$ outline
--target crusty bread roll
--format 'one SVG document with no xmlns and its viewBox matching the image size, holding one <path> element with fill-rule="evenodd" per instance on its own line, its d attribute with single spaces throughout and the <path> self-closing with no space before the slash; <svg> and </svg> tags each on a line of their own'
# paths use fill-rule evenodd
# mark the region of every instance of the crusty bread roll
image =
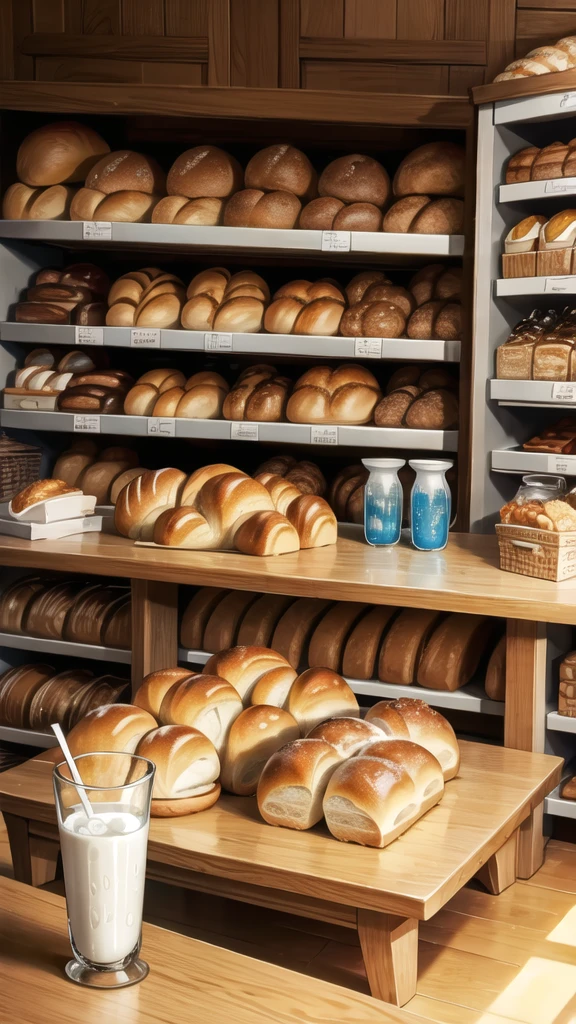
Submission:
<svg viewBox="0 0 576 1024">
<path fill-rule="evenodd" d="M 234 539 L 234 545 L 241 553 L 260 557 L 285 554 L 298 551 L 301 546 L 298 531 L 288 518 L 275 510 L 262 510 L 252 514 L 249 518 L 244 520 L 236 531 Z"/>
<path fill-rule="evenodd" d="M 253 296 L 233 295 L 225 301 L 216 309 L 212 323 L 213 329 L 218 332 L 231 333 L 239 332 L 244 333 L 259 333 L 262 328 L 264 313 L 264 303 L 258 298 Z"/>
<path fill-rule="evenodd" d="M 436 284 L 446 269 L 442 264 L 431 264 L 420 269 L 411 279 L 408 286 L 415 299 L 417 306 L 421 306 L 434 298 Z"/>
<path fill-rule="evenodd" d="M 293 683 L 288 698 L 288 709 L 300 726 L 302 735 L 306 735 L 319 723 L 330 717 L 359 717 L 359 708 L 355 695 L 343 678 L 329 669 L 311 668 L 302 673 Z"/>
<path fill-rule="evenodd" d="M 411 316 L 407 325 L 407 336 L 413 339 L 460 340 L 462 336 L 462 314 L 460 302 L 446 302 L 441 299 L 433 299 L 418 307 Z"/>
<path fill-rule="evenodd" d="M 226 593 L 216 602 L 209 616 L 206 620 L 203 633 L 203 650 L 214 653 L 231 648 L 236 644 L 240 627 L 247 612 L 260 596 L 254 592 L 233 590 Z"/>
<path fill-rule="evenodd" d="M 279 620 L 273 634 L 271 647 L 283 657 L 293 668 L 298 669 L 307 662 L 307 648 L 310 636 L 321 617 L 332 604 L 329 600 L 314 598 L 301 598 L 294 601 L 283 614 Z"/>
<path fill-rule="evenodd" d="M 177 503 L 186 481 L 186 475 L 179 470 L 168 468 L 147 472 L 131 481 L 119 494 L 115 508 L 115 527 L 121 535 L 136 539 L 148 539 L 152 537 L 155 521 L 165 509 L 174 507 Z"/>
<path fill-rule="evenodd" d="M 170 688 L 194 674 L 187 669 L 175 667 L 154 671 L 145 676 L 133 700 L 134 705 L 141 708 L 158 719 L 163 699 Z"/>
<path fill-rule="evenodd" d="M 408 828 L 420 814 L 414 783 L 406 768 L 376 757 L 358 756 L 343 762 L 333 773 L 329 781 L 323 801 L 323 811 L 327 826 L 334 837 L 345 842 L 355 842 L 365 846 L 383 848 Z"/>
<path fill-rule="evenodd" d="M 299 540 L 299 546 L 303 549 L 330 545 L 337 543 L 338 531 L 337 522 L 331 508 L 323 498 L 310 494 L 302 494 L 291 502 L 286 512 L 286 517 L 297 533 Z"/>
<path fill-rule="evenodd" d="M 94 220 L 98 208 L 105 198 L 105 193 L 95 189 L 88 189 L 84 187 L 77 190 L 72 198 L 69 211 L 69 217 L 71 221 Z"/>
<path fill-rule="evenodd" d="M 221 302 L 224 296 L 227 285 L 231 277 L 230 271 L 224 268 L 218 267 L 214 267 L 200 272 L 193 277 L 188 287 L 185 295 L 189 299 L 197 295 L 209 295 L 216 299 L 217 304 Z"/>
<path fill-rule="evenodd" d="M 92 128 L 74 121 L 62 121 L 45 125 L 30 133 L 20 145 L 17 156 L 17 177 L 28 186 L 49 186 L 62 183 L 82 181 L 101 157 L 110 152 L 108 145 Z"/>
<path fill-rule="evenodd" d="M 260 814 L 268 824 L 302 830 L 310 828 L 323 817 L 322 803 L 328 782 L 334 770 L 342 760 L 335 747 L 321 739 L 305 738 L 293 741 L 271 756 L 262 771 L 258 784 L 257 797 Z"/>
<path fill-rule="evenodd" d="M 291 666 L 283 665 L 269 670 L 262 675 L 252 690 L 249 704 L 256 705 L 260 704 L 282 708 L 286 708 L 290 690 L 293 683 L 297 677 L 297 673 Z"/>
<path fill-rule="evenodd" d="M 350 757 L 368 745 L 380 741 L 386 742 L 382 730 L 377 726 L 360 718 L 352 718 L 340 717 L 326 720 L 317 725 L 307 734 L 309 738 L 320 739 L 331 744 L 342 759 Z"/>
<path fill-rule="evenodd" d="M 154 205 L 157 200 L 157 196 L 133 190 L 115 191 L 103 199 L 94 212 L 97 219 L 113 222 L 137 223 L 148 222 Z"/>
<path fill-rule="evenodd" d="M 485 682 L 485 688 L 487 696 L 493 700 L 504 701 L 506 696 L 506 637 L 505 635 L 500 638 L 490 657 L 486 671 Z"/>
<path fill-rule="evenodd" d="M 129 150 L 120 150 L 107 154 L 91 167 L 85 181 L 86 188 L 100 191 L 107 195 L 124 191 L 144 193 L 150 196 L 155 194 L 157 198 L 165 192 L 165 175 L 158 163 L 151 157 Z"/>
<path fill-rule="evenodd" d="M 327 196 L 314 199 L 307 203 L 301 211 L 298 224 L 299 227 L 304 230 L 332 230 L 335 217 L 344 207 L 344 203 L 339 199 Z"/>
<path fill-rule="evenodd" d="M 54 477 L 62 480 L 71 487 L 77 486 L 80 478 L 85 469 L 95 461 L 94 455 L 79 451 L 71 450 L 62 453 L 58 458 L 54 466 Z"/>
<path fill-rule="evenodd" d="M 371 300 L 363 299 L 344 312 L 340 324 L 340 334 L 345 337 L 367 337 L 400 338 L 406 331 L 406 315 L 401 307 L 388 300 Z"/>
<path fill-rule="evenodd" d="M 428 641 L 418 666 L 417 680 L 420 685 L 431 688 L 452 691 L 466 685 L 472 678 L 478 666 L 487 644 L 494 632 L 494 621 L 484 616 L 455 613 L 445 618 L 436 628 Z"/>
<path fill-rule="evenodd" d="M 180 500 L 180 505 L 193 505 L 202 488 L 207 481 L 219 476 L 230 473 L 238 473 L 242 472 L 229 464 L 216 463 L 201 468 L 193 472 L 189 477 L 185 484 Z"/>
<path fill-rule="evenodd" d="M 54 185 L 40 191 L 31 201 L 26 210 L 27 215 L 26 219 L 33 220 L 55 220 L 68 219 L 72 200 L 75 192 L 71 187 L 63 185 Z"/>
<path fill-rule="evenodd" d="M 217 752 L 209 739 L 196 729 L 183 725 L 166 725 L 149 732 L 138 744 L 136 754 L 153 762 L 156 767 L 152 797 L 151 816 L 169 817 L 193 813 L 213 805 L 219 797 L 220 789 L 217 782 L 220 771 L 220 764 Z"/>
<path fill-rule="evenodd" d="M 146 711 L 133 705 L 122 704 L 105 705 L 90 712 L 70 732 L 67 737 L 67 742 L 73 756 L 101 751 L 117 751 L 133 754 L 144 735 L 158 726 L 154 717 Z"/>
<path fill-rule="evenodd" d="M 224 207 L 224 201 L 220 199 L 209 197 L 193 199 L 188 202 L 175 213 L 172 223 L 184 225 L 204 225 L 213 226 L 221 223 Z"/>
<path fill-rule="evenodd" d="M 222 764 L 221 781 L 225 789 L 240 796 L 249 796 L 255 794 L 262 771 L 269 758 L 284 745 L 298 739 L 300 734 L 299 727 L 292 715 L 280 708 L 263 705 L 247 707 L 235 720 L 231 726 Z"/>
<path fill-rule="evenodd" d="M 225 750 L 230 729 L 234 721 L 242 711 L 242 702 L 236 689 L 224 679 L 205 672 L 201 675 L 191 675 L 168 690 L 162 702 L 159 717 L 162 724 L 179 724 L 193 726 L 210 739 L 220 757 Z"/>
<path fill-rule="evenodd" d="M 275 144 L 257 152 L 247 164 L 244 176 L 245 186 L 249 189 L 259 189 L 265 192 L 284 191 L 292 193 L 300 198 L 313 198 L 317 190 L 317 175 L 308 158 L 303 152 L 288 144 Z"/>
<path fill-rule="evenodd" d="M 255 479 L 262 483 L 268 491 L 277 510 L 285 516 L 290 505 L 296 498 L 300 497 L 302 492 L 294 484 L 282 477 L 272 474 L 264 474 L 255 474 Z"/>
<path fill-rule="evenodd" d="M 457 739 L 450 723 L 437 711 L 420 699 L 403 698 L 392 701 L 381 701 L 368 710 L 365 720 L 379 727 L 390 737 L 401 739 L 410 739 L 424 747 L 436 757 L 442 768 L 445 782 L 458 775 L 460 760 L 460 753 Z"/>
<path fill-rule="evenodd" d="M 334 369 L 328 366 L 317 366 L 305 372 L 295 384 L 293 393 L 287 404 L 286 415 L 289 421 L 299 423 L 325 424 L 338 423 L 353 425 L 368 423 L 372 418 L 373 411 L 380 398 L 379 385 L 372 373 L 362 367 L 352 364 L 345 364 Z"/>
<path fill-rule="evenodd" d="M 212 613 L 220 602 L 230 592 L 224 589 L 212 587 L 203 587 L 198 590 L 186 607 L 183 614 L 180 627 L 180 642 L 181 646 L 188 649 L 205 650 L 204 641 L 204 631 Z"/>
<path fill-rule="evenodd" d="M 406 770 L 414 783 L 416 799 L 419 805 L 419 814 L 424 813 L 441 799 L 444 789 L 444 781 L 442 769 L 436 757 L 423 746 L 411 740 L 400 739 L 381 738 L 364 746 L 360 753 L 362 757 L 377 757 Z"/>
<path fill-rule="evenodd" d="M 397 611 L 395 607 L 375 606 L 366 613 L 362 615 L 350 632 L 345 642 L 341 668 L 343 675 L 351 679 L 370 680 L 376 678 L 376 669 L 379 652 L 382 640 L 390 626 Z"/>
<path fill-rule="evenodd" d="M 374 284 L 390 284 L 389 278 L 382 271 L 362 271 L 353 277 L 345 288 L 345 292 L 349 305 L 351 306 L 361 301 L 369 287 Z"/>
<path fill-rule="evenodd" d="M 360 618 L 369 609 L 369 605 L 356 602 L 339 601 L 324 615 L 311 637 L 308 652 L 308 663 L 310 667 L 325 667 L 337 672 L 341 672 L 344 648 L 348 636 Z"/>
<path fill-rule="evenodd" d="M 525 182 L 531 180 L 531 171 L 533 163 L 540 151 L 538 147 L 531 146 L 524 148 L 511 156 L 506 166 L 505 181 L 507 184 Z"/>
<path fill-rule="evenodd" d="M 381 648 L 378 666 L 378 678 L 384 682 L 403 685 L 409 685 L 415 682 L 420 658 L 433 631 L 440 622 L 442 617 L 438 611 L 422 609 L 403 609 L 395 619 L 389 628 Z"/>
<path fill-rule="evenodd" d="M 130 467 L 115 477 L 111 486 L 108 499 L 111 505 L 115 505 L 121 490 L 134 479 L 143 475 L 146 470 L 141 467 Z"/>
<path fill-rule="evenodd" d="M 412 226 L 418 213 L 430 204 L 430 197 L 422 195 L 420 196 L 407 196 L 394 202 L 385 214 L 383 219 L 382 230 L 388 233 L 408 233 L 412 230 Z"/>
<path fill-rule="evenodd" d="M 416 148 L 404 158 L 394 176 L 393 185 L 394 195 L 400 197 L 418 195 L 462 196 L 464 192 L 465 176 L 465 152 L 463 147 L 448 141 L 428 143 Z"/>
<path fill-rule="evenodd" d="M 69 486 L 61 480 L 55 479 L 45 479 L 36 481 L 17 493 L 10 501 L 10 513 L 19 513 L 39 502 L 73 493 L 82 493 L 79 489 L 75 487 Z"/>
<path fill-rule="evenodd" d="M 110 496 L 111 488 L 116 478 L 132 467 L 127 461 L 94 461 L 86 468 L 80 477 L 79 484 L 84 494 L 96 496 L 96 505 L 106 505 L 111 503 Z"/>
<path fill-rule="evenodd" d="M 209 674 L 215 674 L 225 679 L 236 689 L 245 705 L 249 703 L 251 693 L 259 679 L 266 673 L 272 669 L 289 667 L 285 658 L 274 650 L 262 647 L 252 646 L 237 646 L 213 655 L 205 665 L 203 672 Z"/>
<path fill-rule="evenodd" d="M 462 200 L 451 198 L 442 198 L 431 202 L 419 212 L 413 221 L 410 229 L 412 233 L 429 234 L 445 234 L 449 235 L 462 233 L 464 229 L 464 204 Z"/>
<path fill-rule="evenodd" d="M 32 188 L 20 182 L 16 182 L 9 187 L 4 194 L 2 204 L 2 215 L 3 219 L 29 219 L 29 212 L 32 205 L 35 200 L 40 194 L 40 190 Z"/>
<path fill-rule="evenodd" d="M 335 197 L 345 203 L 369 203 L 379 207 L 384 207 L 390 192 L 390 179 L 384 167 L 372 157 L 358 154 L 351 154 L 333 160 L 323 171 L 318 182 L 318 191 L 320 196 Z"/>
<path fill-rule="evenodd" d="M 432 389 L 421 393 L 410 405 L 405 416 L 405 425 L 413 429 L 429 429 L 446 430 L 456 428 L 458 424 L 459 410 L 458 398 L 451 390 L 443 389 Z"/>
<path fill-rule="evenodd" d="M 363 231 L 380 231 L 382 224 L 382 213 L 379 207 L 370 202 L 354 202 L 346 205 L 338 199 L 331 197 L 321 197 L 307 204 L 301 212 L 299 220 L 299 227 L 303 229 L 322 230 Z"/>
<path fill-rule="evenodd" d="M 181 312 L 181 325 L 185 330 L 210 331 L 213 326 L 215 316 L 218 309 L 218 302 L 216 298 L 207 294 L 198 294 L 191 297 L 184 305 Z"/>
<path fill-rule="evenodd" d="M 223 150 L 213 145 L 201 145 L 185 151 L 174 162 L 168 173 L 166 185 L 168 194 L 172 196 L 184 196 L 190 199 L 209 197 L 226 198 L 242 188 L 243 178 L 242 168 L 235 158 Z"/>
<path fill-rule="evenodd" d="M 245 189 L 232 196 L 228 201 L 225 208 L 223 218 L 223 224 L 227 226 L 238 227 L 289 229 L 296 227 L 301 208 L 300 200 L 292 193 L 285 191 L 264 192 L 256 189 Z"/>
<path fill-rule="evenodd" d="M 151 223 L 162 223 L 169 224 L 174 223 L 174 220 L 179 211 L 189 203 L 188 196 L 168 195 L 158 201 L 152 210 L 151 219 Z"/>
<path fill-rule="evenodd" d="M 184 393 L 178 404 L 175 415 L 179 418 L 199 418 L 206 419 L 221 418 L 223 402 L 229 389 L 227 382 L 221 375 L 212 371 L 202 371 L 191 376 L 185 384 Z"/>
<path fill-rule="evenodd" d="M 277 422 L 285 419 L 285 415 L 291 382 L 288 378 L 277 375 L 266 368 L 252 367 L 242 373 L 224 399 L 222 410 L 225 419 L 236 420 L 247 420 L 265 422 Z"/>
</svg>

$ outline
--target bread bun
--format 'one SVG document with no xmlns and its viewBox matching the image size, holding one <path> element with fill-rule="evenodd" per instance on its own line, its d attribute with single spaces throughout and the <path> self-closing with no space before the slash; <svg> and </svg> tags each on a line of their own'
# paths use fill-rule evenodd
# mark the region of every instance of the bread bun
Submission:
<svg viewBox="0 0 576 1024">
<path fill-rule="evenodd" d="M 137 223 L 149 222 L 151 213 L 157 199 L 157 195 L 150 195 L 144 192 L 125 190 L 118 190 L 105 197 L 94 212 L 100 220 L 114 222 Z"/>
<path fill-rule="evenodd" d="M 57 184 L 82 181 L 97 161 L 105 154 L 110 152 L 108 145 L 92 128 L 74 121 L 63 121 L 45 125 L 30 133 L 20 145 L 17 156 L 17 177 L 28 186 L 49 186 Z"/>
<path fill-rule="evenodd" d="M 214 297 L 217 303 L 222 302 L 226 288 L 231 276 L 229 271 L 223 268 L 217 267 L 202 271 L 194 276 L 188 286 L 185 296 L 189 299 L 197 295 L 205 294 Z"/>
<path fill-rule="evenodd" d="M 413 782 L 405 768 L 375 757 L 360 756 L 349 759 L 336 768 L 329 781 L 323 802 L 323 810 L 327 826 L 334 837 L 345 842 L 355 842 L 365 846 L 383 848 L 404 831 L 416 820 L 420 813 Z"/>
<path fill-rule="evenodd" d="M 337 423 L 353 425 L 368 423 L 372 419 L 373 411 L 381 396 L 378 384 L 371 372 L 353 364 L 345 364 L 334 369 L 326 366 L 315 366 L 300 377 L 288 402 L 286 410 L 287 419 L 291 422 L 300 423 L 324 424 Z"/>
<path fill-rule="evenodd" d="M 424 747 L 409 739 L 399 739 L 382 738 L 371 742 L 360 751 L 361 757 L 380 758 L 406 770 L 414 783 L 416 799 L 419 805 L 419 812 L 422 814 L 441 799 L 444 789 L 444 780 L 441 767 L 435 756 Z"/>
<path fill-rule="evenodd" d="M 335 769 L 342 759 L 332 745 L 320 739 L 305 738 L 295 740 L 273 754 L 267 762 L 261 773 L 257 791 L 258 809 L 267 824 L 303 830 L 310 828 L 322 819 L 323 814 L 322 803 L 328 782 Z"/>
<path fill-rule="evenodd" d="M 203 225 L 212 226 L 220 224 L 223 215 L 224 203 L 221 199 L 210 197 L 204 197 L 192 200 L 188 202 L 175 213 L 172 223 L 176 224 L 191 225 Z"/>
<path fill-rule="evenodd" d="M 433 264 L 424 267 L 415 274 L 411 279 L 409 283 L 409 289 L 413 295 L 417 306 L 420 306 L 432 300 L 435 296 L 435 292 L 436 284 L 446 269 L 442 264 Z"/>
<path fill-rule="evenodd" d="M 205 809 L 218 799 L 220 788 L 216 785 L 220 771 L 220 762 L 216 751 L 210 740 L 196 729 L 183 725 L 165 725 L 150 732 L 139 743 L 135 753 L 152 761 L 156 767 L 152 797 L 151 812 L 153 816 L 170 816 L 186 814 Z"/>
<path fill-rule="evenodd" d="M 410 739 L 422 746 L 435 756 L 442 768 L 445 782 L 458 775 L 460 756 L 458 742 L 451 725 L 440 713 L 420 699 L 402 698 L 392 701 L 381 701 L 368 710 L 365 720 L 379 727 L 390 737 Z"/>
<path fill-rule="evenodd" d="M 176 417 L 210 419 L 221 418 L 223 401 L 229 389 L 226 381 L 218 374 L 211 371 L 203 371 L 192 375 L 186 383 L 184 393 L 180 399 L 176 411 Z"/>
<path fill-rule="evenodd" d="M 200 331 L 211 331 L 213 326 L 215 316 L 218 309 L 218 300 L 210 295 L 206 294 L 199 294 L 193 296 L 186 302 L 181 311 L 181 324 L 184 329 Z"/>
<path fill-rule="evenodd" d="M 461 307 L 459 303 L 447 303 L 442 300 L 438 299 L 425 303 L 417 308 L 409 319 L 406 330 L 409 338 L 420 339 L 460 340 L 462 333 Z"/>
<path fill-rule="evenodd" d="M 505 180 L 506 184 L 525 182 L 531 180 L 531 173 L 533 162 L 540 151 L 538 147 L 531 146 L 524 148 L 511 156 L 506 167 Z"/>
<path fill-rule="evenodd" d="M 189 203 L 188 196 L 168 195 L 157 202 L 153 209 L 151 216 L 151 222 L 169 224 L 174 223 L 174 220 L 179 211 Z"/>
<path fill-rule="evenodd" d="M 416 307 L 416 303 L 414 298 L 410 291 L 402 286 L 386 283 L 375 283 L 366 290 L 364 295 L 363 302 L 374 302 L 385 301 L 392 304 L 401 310 L 405 317 L 409 317 Z"/>
<path fill-rule="evenodd" d="M 266 193 L 260 190 L 247 189 L 237 193 L 228 200 L 224 211 L 223 224 L 227 226 L 264 228 L 291 229 L 296 227 L 301 208 L 300 200 L 290 192 L 284 191 L 278 191 Z"/>
<path fill-rule="evenodd" d="M 186 481 L 186 475 L 178 470 L 169 468 L 159 470 L 147 471 L 129 483 L 119 494 L 115 509 L 115 527 L 120 534 L 135 539 L 146 539 L 152 537 L 155 521 L 165 508 L 173 508 L 177 503 Z"/>
<path fill-rule="evenodd" d="M 151 157 L 129 150 L 118 150 L 103 157 L 92 167 L 85 180 L 85 187 L 108 194 L 124 191 L 142 193 L 159 196 L 165 193 L 165 175 L 158 163 Z"/>
<path fill-rule="evenodd" d="M 297 551 L 301 548 L 298 532 L 285 516 L 274 510 L 263 510 L 254 513 L 239 526 L 234 538 L 234 546 L 242 553 L 259 557 L 284 554 Z"/>
<path fill-rule="evenodd" d="M 257 298 L 239 296 L 232 297 L 220 305 L 215 314 L 213 321 L 213 330 L 221 332 L 259 333 L 262 327 L 264 312 L 264 304 Z"/>
<path fill-rule="evenodd" d="M 134 705 L 141 708 L 158 719 L 162 702 L 170 688 L 185 679 L 191 677 L 194 673 L 184 668 L 169 668 L 154 671 L 145 676 L 133 700 Z"/>
<path fill-rule="evenodd" d="M 405 423 L 407 427 L 414 429 L 448 430 L 457 428 L 459 416 L 459 406 L 458 399 L 453 392 L 445 389 L 431 389 L 416 397 L 407 410 L 405 416 Z"/>
<path fill-rule="evenodd" d="M 184 648 L 193 649 L 204 649 L 204 631 L 207 623 L 216 607 L 229 592 L 221 588 L 209 587 L 203 587 L 198 590 L 186 607 L 183 614 L 180 627 L 180 643 Z"/>
<path fill-rule="evenodd" d="M 460 199 L 444 198 L 431 202 L 418 213 L 413 222 L 411 228 L 411 233 L 430 234 L 457 234 L 462 233 L 464 226 L 464 204 Z"/>
<path fill-rule="evenodd" d="M 162 702 L 160 710 L 160 721 L 164 724 L 178 724 L 191 726 L 205 735 L 213 744 L 219 756 L 225 751 L 231 726 L 234 721 L 242 711 L 242 702 L 235 688 L 224 679 L 205 672 L 201 675 L 191 675 L 168 690 Z"/>
<path fill-rule="evenodd" d="M 427 195 L 460 196 L 464 195 L 465 173 L 465 152 L 462 146 L 446 141 L 441 141 L 426 144 L 416 148 L 404 158 L 395 174 L 393 182 L 393 191 L 395 196 Z"/>
<path fill-rule="evenodd" d="M 340 200 L 333 197 L 325 197 L 314 199 L 305 205 L 301 211 L 298 224 L 299 228 L 306 230 L 331 230 L 336 216 L 344 207 L 344 203 Z"/>
<path fill-rule="evenodd" d="M 77 190 L 72 198 L 69 211 L 69 219 L 72 221 L 94 220 L 97 209 L 105 198 L 105 194 L 101 191 L 84 187 Z"/>
<path fill-rule="evenodd" d="M 29 219 L 29 212 L 32 205 L 36 198 L 41 194 L 39 189 L 34 189 L 20 182 L 16 182 L 9 187 L 4 194 L 2 204 L 2 218 L 8 220 Z"/>
<path fill-rule="evenodd" d="M 372 157 L 356 154 L 351 154 L 332 161 L 323 171 L 318 182 L 318 191 L 320 196 L 337 198 L 346 203 L 368 203 L 380 207 L 384 207 L 390 192 L 390 179 L 384 167 Z"/>
<path fill-rule="evenodd" d="M 75 726 L 67 736 L 67 742 L 73 757 L 99 751 L 134 753 L 138 744 L 145 734 L 158 727 L 154 717 L 146 711 L 133 705 L 124 704 L 104 705 L 92 711 Z"/>
<path fill-rule="evenodd" d="M 368 202 L 358 202 L 343 207 L 334 217 L 332 225 L 332 230 L 341 230 L 362 232 L 367 231 L 375 232 L 381 230 L 382 224 L 382 211 L 375 205 Z"/>
<path fill-rule="evenodd" d="M 341 759 L 350 757 L 370 744 L 380 741 L 386 742 L 383 732 L 378 727 L 360 718 L 345 717 L 329 718 L 315 726 L 306 736 L 311 739 L 319 739 L 331 744 L 335 749 Z"/>
<path fill-rule="evenodd" d="M 68 219 L 71 204 L 74 194 L 74 190 L 68 186 L 62 185 L 55 185 L 40 191 L 27 206 L 27 220 L 57 220 Z"/>
<path fill-rule="evenodd" d="M 235 720 L 230 729 L 222 766 L 221 781 L 225 789 L 240 796 L 255 795 L 262 770 L 269 758 L 284 745 L 298 739 L 300 734 L 298 725 L 290 713 L 280 708 L 258 705 L 246 708 Z"/>
<path fill-rule="evenodd" d="M 317 192 L 317 175 L 308 158 L 303 152 L 288 144 L 275 144 L 257 152 L 250 160 L 246 167 L 244 178 L 246 188 L 261 190 L 265 192 L 284 191 L 292 193 L 300 198 L 312 199 Z"/>
<path fill-rule="evenodd" d="M 340 323 L 340 332 L 343 337 L 368 337 L 397 338 L 402 336 L 406 329 L 406 315 L 400 307 L 390 301 L 384 300 L 375 300 L 371 301 L 364 299 L 345 310 Z"/>
<path fill-rule="evenodd" d="M 353 692 L 343 678 L 331 670 L 322 668 L 311 668 L 301 674 L 293 683 L 288 698 L 288 710 L 299 724 L 302 735 L 306 735 L 317 725 L 328 718 L 335 717 L 359 717 L 358 703 Z"/>
<path fill-rule="evenodd" d="M 418 196 L 408 196 L 393 203 L 388 211 L 384 215 L 382 226 L 383 231 L 389 233 L 410 233 L 413 229 L 413 224 L 417 215 L 429 205 L 431 201 L 428 196 L 420 195 Z"/>
<path fill-rule="evenodd" d="M 242 189 L 243 177 L 242 168 L 235 158 L 223 150 L 213 145 L 201 145 L 185 151 L 174 162 L 168 173 L 166 184 L 168 195 L 185 196 L 191 199 L 208 197 L 225 198 Z"/>
<path fill-rule="evenodd" d="M 265 672 L 260 678 L 251 692 L 250 705 L 266 705 L 282 708 L 286 707 L 291 686 L 297 677 L 297 673 L 291 666 L 283 665 Z"/>
<path fill-rule="evenodd" d="M 255 646 L 237 646 L 213 655 L 205 665 L 203 672 L 209 674 L 217 675 L 225 679 L 237 690 L 244 704 L 248 703 L 253 689 L 260 678 L 271 669 L 289 667 L 286 659 L 274 650 Z"/>
</svg>

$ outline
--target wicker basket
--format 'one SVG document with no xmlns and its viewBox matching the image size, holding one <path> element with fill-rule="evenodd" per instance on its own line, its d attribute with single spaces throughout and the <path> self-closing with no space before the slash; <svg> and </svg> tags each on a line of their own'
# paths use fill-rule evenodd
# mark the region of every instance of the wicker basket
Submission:
<svg viewBox="0 0 576 1024">
<path fill-rule="evenodd" d="M 559 582 L 576 576 L 576 531 L 560 533 L 510 524 L 497 524 L 496 529 L 499 545 L 501 569 L 533 577 Z"/>
<path fill-rule="evenodd" d="M 39 479 L 42 451 L 37 447 L 25 444 L 10 438 L 3 431 L 0 435 L 0 500 L 8 500 L 25 487 Z"/>
</svg>

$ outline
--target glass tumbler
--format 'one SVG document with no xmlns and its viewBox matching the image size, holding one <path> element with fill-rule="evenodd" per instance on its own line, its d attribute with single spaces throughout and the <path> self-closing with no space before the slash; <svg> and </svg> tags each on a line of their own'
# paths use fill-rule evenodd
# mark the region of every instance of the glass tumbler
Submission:
<svg viewBox="0 0 576 1024">
<path fill-rule="evenodd" d="M 148 965 L 139 958 L 151 798 L 155 768 L 153 763 L 144 758 L 121 752 L 100 752 L 80 756 L 74 759 L 84 785 L 80 788 L 72 781 L 67 764 L 63 762 L 54 768 L 53 779 L 65 884 L 70 941 L 74 958 L 66 966 L 66 975 L 75 982 L 95 987 L 112 988 L 127 986 L 142 980 L 148 973 Z M 83 789 L 94 815 L 88 816 L 79 797 L 78 788 Z"/>
</svg>

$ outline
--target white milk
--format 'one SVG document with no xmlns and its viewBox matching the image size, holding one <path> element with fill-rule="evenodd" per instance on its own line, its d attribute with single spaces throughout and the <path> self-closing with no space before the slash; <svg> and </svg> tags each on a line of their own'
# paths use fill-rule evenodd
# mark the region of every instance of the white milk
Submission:
<svg viewBox="0 0 576 1024">
<path fill-rule="evenodd" d="M 74 942 L 82 957 L 100 964 L 107 964 L 121 960 L 131 952 L 139 940 L 144 892 L 148 830 L 148 820 L 143 827 L 141 818 L 108 804 L 93 804 L 95 813 L 102 822 L 103 833 L 94 835 L 88 831 L 88 819 L 81 809 L 67 817 L 61 825 L 60 834 L 68 914 Z"/>
</svg>

